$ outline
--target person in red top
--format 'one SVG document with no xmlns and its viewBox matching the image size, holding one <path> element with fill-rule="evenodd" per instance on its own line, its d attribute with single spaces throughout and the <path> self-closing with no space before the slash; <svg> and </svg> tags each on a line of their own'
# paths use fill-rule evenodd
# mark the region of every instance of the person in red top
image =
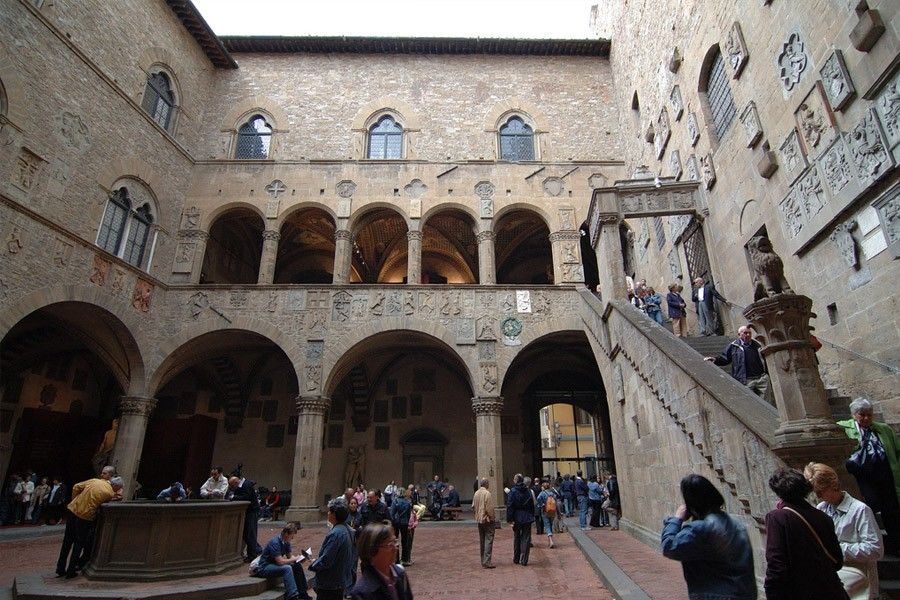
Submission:
<svg viewBox="0 0 900 600">
<path fill-rule="evenodd" d="M 276 486 L 273 485 L 270 490 L 269 494 L 265 497 L 264 505 L 262 512 L 263 517 L 270 520 L 277 520 L 278 514 L 278 508 L 281 501 L 281 497 L 277 490 Z"/>
</svg>

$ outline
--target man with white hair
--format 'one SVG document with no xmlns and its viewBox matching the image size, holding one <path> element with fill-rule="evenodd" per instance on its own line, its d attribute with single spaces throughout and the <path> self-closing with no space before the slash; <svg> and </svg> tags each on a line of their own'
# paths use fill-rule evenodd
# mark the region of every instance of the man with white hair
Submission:
<svg viewBox="0 0 900 600">
<path fill-rule="evenodd" d="M 124 483 L 121 477 L 113 477 L 115 470 L 113 466 L 106 466 L 101 472 L 100 477 L 75 484 L 72 489 L 72 499 L 68 506 L 68 512 L 64 537 L 56 569 L 57 577 L 74 578 L 79 570 L 85 566 L 90 556 L 96 517 L 100 506 L 104 503 L 122 499 Z"/>
<path fill-rule="evenodd" d="M 718 357 L 708 357 L 704 359 L 720 366 L 731 364 L 732 376 L 750 389 L 760 397 L 764 396 L 769 382 L 764 361 L 760 354 L 761 345 L 752 338 L 752 329 L 746 324 L 738 329 L 738 339 L 730 343 Z"/>
</svg>

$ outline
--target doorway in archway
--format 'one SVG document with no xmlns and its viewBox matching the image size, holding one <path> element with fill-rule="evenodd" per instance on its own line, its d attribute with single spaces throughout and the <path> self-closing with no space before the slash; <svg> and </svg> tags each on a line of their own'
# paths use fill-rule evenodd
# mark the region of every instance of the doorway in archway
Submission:
<svg viewBox="0 0 900 600">
<path fill-rule="evenodd" d="M 424 428 L 408 432 L 400 441 L 403 454 L 403 484 L 413 483 L 421 490 L 425 490 L 428 483 L 432 481 L 434 475 L 444 473 L 444 452 L 448 442 L 446 438 L 435 430 Z"/>
</svg>

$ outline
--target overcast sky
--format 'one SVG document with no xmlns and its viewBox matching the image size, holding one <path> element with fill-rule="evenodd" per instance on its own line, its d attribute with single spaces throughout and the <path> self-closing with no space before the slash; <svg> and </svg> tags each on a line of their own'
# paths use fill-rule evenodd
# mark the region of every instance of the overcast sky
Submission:
<svg viewBox="0 0 900 600">
<path fill-rule="evenodd" d="M 604 0 L 251 0 L 192 0 L 217 35 L 244 35 L 323 36 L 346 35 L 430 37 L 505 37 L 528 38 L 572 38 L 581 39 L 594 37 L 589 28 L 590 6 Z"/>
</svg>

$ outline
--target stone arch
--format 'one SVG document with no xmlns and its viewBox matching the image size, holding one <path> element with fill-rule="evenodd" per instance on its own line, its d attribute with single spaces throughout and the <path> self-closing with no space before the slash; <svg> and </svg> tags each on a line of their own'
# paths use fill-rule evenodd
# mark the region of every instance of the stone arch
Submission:
<svg viewBox="0 0 900 600">
<path fill-rule="evenodd" d="M 286 221 L 295 213 L 303 210 L 312 208 L 321 210 L 329 215 L 337 228 L 338 220 L 336 213 L 331 207 L 324 203 L 310 200 L 306 200 L 291 204 L 281 209 L 276 219 L 275 227 L 272 228 L 279 231 Z"/>
<path fill-rule="evenodd" d="M 21 130 L 26 122 L 26 107 L 30 105 L 28 101 L 27 88 L 24 84 L 20 70 L 4 48 L 0 45 L 0 78 L 6 98 L 6 112 L 5 116 L 8 121 Z"/>
<path fill-rule="evenodd" d="M 697 91 L 702 94 L 704 94 L 708 91 L 709 77 L 712 67 L 712 65 L 716 55 L 722 53 L 718 43 L 713 43 L 707 50 L 702 61 L 699 73 Z"/>
<path fill-rule="evenodd" d="M 202 218 L 201 229 L 208 232 L 217 219 L 223 215 L 235 209 L 244 208 L 256 213 L 265 224 L 266 218 L 263 210 L 258 206 L 252 203 L 244 201 L 234 201 L 219 205 Z"/>
<path fill-rule="evenodd" d="M 319 202 L 301 202 L 291 206 L 276 223 L 275 227 L 269 223 L 268 228 L 274 228 L 280 236 L 274 265 L 274 283 L 316 283 L 329 284 L 333 282 L 336 247 L 336 235 L 337 220 L 334 214 Z"/>
<path fill-rule="evenodd" d="M 746 235 L 751 229 L 756 229 L 752 226 L 757 223 L 760 218 L 760 207 L 758 202 L 753 199 L 750 199 L 745 202 L 741 209 L 739 224 L 739 234 L 742 236 Z"/>
<path fill-rule="evenodd" d="M 164 386 L 170 373 L 177 373 L 180 358 L 179 351 L 198 338 L 208 333 L 223 331 L 243 331 L 255 333 L 269 340 L 287 356 L 294 368 L 294 374 L 299 382 L 298 366 L 303 364 L 304 356 L 299 346 L 287 335 L 273 324 L 251 317 L 234 317 L 230 323 L 225 323 L 218 319 L 213 319 L 187 327 L 174 336 L 167 337 L 148 358 L 148 362 L 153 365 L 147 385 L 147 394 L 151 396 Z"/>
<path fill-rule="evenodd" d="M 267 118 L 269 123 L 273 128 L 273 133 L 288 131 L 289 119 L 287 114 L 283 108 L 273 100 L 265 96 L 257 95 L 243 100 L 234 105 L 224 117 L 220 126 L 222 132 L 236 134 L 239 127 L 254 113 L 261 113 Z"/>
<path fill-rule="evenodd" d="M 569 331 L 584 331 L 584 324 L 578 316 L 573 315 L 564 317 L 552 318 L 523 328 L 522 339 L 522 345 L 518 347 L 516 352 L 503 359 L 498 360 L 498 381 L 502 383 L 506 378 L 509 368 L 520 353 L 530 346 L 541 342 L 542 338 L 558 333 Z"/>
<path fill-rule="evenodd" d="M 323 360 L 322 390 L 324 394 L 330 396 L 339 382 L 350 368 L 342 364 L 342 359 L 346 358 L 349 352 L 357 346 L 382 333 L 409 331 L 423 334 L 438 341 L 443 348 L 459 361 L 465 369 L 470 389 L 476 389 L 473 364 L 470 357 L 469 361 L 457 350 L 455 333 L 434 321 L 411 316 L 403 317 L 386 317 L 355 328 L 348 334 L 337 339 L 335 343 L 330 343 L 331 339 L 327 340 Z"/>
<path fill-rule="evenodd" d="M 476 225 L 480 221 L 480 216 L 475 208 L 466 204 L 458 202 L 440 202 L 430 208 L 424 213 L 419 221 L 419 229 L 423 228 L 430 217 L 441 212 L 451 210 L 457 210 L 471 217 Z"/>
<path fill-rule="evenodd" d="M 146 78 L 156 71 L 161 70 L 169 76 L 175 95 L 176 107 L 180 107 L 188 104 L 188 98 L 183 87 L 180 83 L 179 72 L 183 71 L 181 62 L 178 56 L 165 47 L 153 46 L 144 50 L 137 63 L 146 76 L 141 83 L 146 84 Z M 143 96 L 144 91 L 143 87 L 138 91 Z"/>
<path fill-rule="evenodd" d="M 54 305 L 66 303 L 81 303 L 102 311 L 116 320 L 111 323 L 113 331 L 120 345 L 116 350 L 122 353 L 122 359 L 128 364 L 119 364 L 110 350 L 100 347 L 92 347 L 110 368 L 128 395 L 145 396 L 147 382 L 146 378 L 145 361 L 141 348 L 151 347 L 151 342 L 144 336 L 145 326 L 134 314 L 135 309 L 129 305 L 113 298 L 107 291 L 99 287 L 89 287 L 77 285 L 70 285 L 37 290 L 21 298 L 16 302 L 0 310 L 0 340 L 4 339 L 14 326 L 29 315 L 41 309 Z"/>
<path fill-rule="evenodd" d="M 519 210 L 527 211 L 538 215 L 546 225 L 549 231 L 555 231 L 551 224 L 552 220 L 550 215 L 540 206 L 523 202 L 513 202 L 496 209 L 492 222 L 492 229 L 496 230 L 496 224 L 507 214 Z"/>
<path fill-rule="evenodd" d="M 168 199 L 164 198 L 160 199 L 157 195 L 159 190 L 167 189 L 162 176 L 148 163 L 135 157 L 127 157 L 113 160 L 99 169 L 96 180 L 106 194 L 112 193 L 116 182 L 123 178 L 130 178 L 138 181 L 150 189 L 157 201 L 165 203 Z"/>
<path fill-rule="evenodd" d="M 498 134 L 500 126 L 513 114 L 521 116 L 534 131 L 535 135 L 549 131 L 550 121 L 544 112 L 536 104 L 514 97 L 497 103 L 486 113 L 484 121 L 484 131 Z"/>
<path fill-rule="evenodd" d="M 397 213 L 405 222 L 408 230 L 412 230 L 411 223 L 412 221 L 405 210 L 395 204 L 388 202 L 370 202 L 356 208 L 352 213 L 348 220 L 347 229 L 356 234 L 366 223 L 366 217 L 371 213 L 379 209 L 386 209 Z"/>
<path fill-rule="evenodd" d="M 368 128 L 376 119 L 385 114 L 392 114 L 398 117 L 405 133 L 409 131 L 420 131 L 422 127 L 421 119 L 413 107 L 403 100 L 389 96 L 383 96 L 373 100 L 359 109 L 351 124 L 351 130 L 358 132 L 367 132 Z"/>
</svg>

